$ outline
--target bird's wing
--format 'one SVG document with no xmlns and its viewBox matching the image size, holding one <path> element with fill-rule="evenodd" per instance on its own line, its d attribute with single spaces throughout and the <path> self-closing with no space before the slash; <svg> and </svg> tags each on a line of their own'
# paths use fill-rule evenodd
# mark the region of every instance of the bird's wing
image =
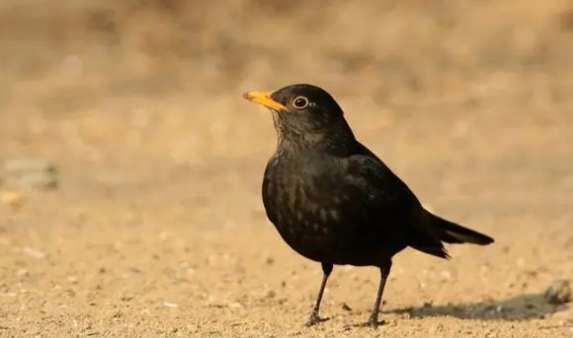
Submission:
<svg viewBox="0 0 573 338">
<path fill-rule="evenodd" d="M 346 191 L 352 191 L 351 198 L 360 203 L 354 203 L 354 207 L 349 210 L 353 215 L 354 219 L 360 219 L 363 225 L 388 237 L 404 240 L 406 244 L 428 253 L 441 257 L 448 257 L 440 241 L 440 235 L 431 224 L 430 215 L 423 207 L 409 187 L 380 160 L 374 154 L 364 147 L 361 153 L 348 157 L 345 164 L 347 173 L 345 181 Z"/>
<path fill-rule="evenodd" d="M 431 238 L 435 236 L 425 220 L 426 212 L 414 194 L 406 184 L 372 152 L 363 146 L 360 152 L 345 159 L 344 164 L 346 174 L 343 178 L 345 189 L 350 192 L 349 197 L 356 202 L 352 211 L 355 217 L 368 217 L 364 220 L 364 224 L 372 224 L 370 226 L 397 228 L 411 238 L 418 235 Z"/>
<path fill-rule="evenodd" d="M 387 219 L 391 219 L 398 216 L 403 218 L 405 213 L 409 213 L 421 209 L 421 205 L 416 197 L 402 180 L 397 176 L 379 159 L 373 154 L 369 152 L 350 156 L 346 161 L 346 175 L 345 184 L 349 190 L 353 192 L 355 198 L 363 202 L 362 209 L 373 219 L 380 217 Z"/>
</svg>

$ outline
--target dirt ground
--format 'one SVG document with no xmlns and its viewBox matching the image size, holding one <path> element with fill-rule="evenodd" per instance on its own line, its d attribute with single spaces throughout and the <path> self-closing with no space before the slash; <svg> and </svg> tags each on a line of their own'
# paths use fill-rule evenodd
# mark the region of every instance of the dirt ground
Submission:
<svg viewBox="0 0 573 338">
<path fill-rule="evenodd" d="M 0 57 L 3 62 L 0 89 L 0 175 L 0 337 L 573 337 L 573 305 L 550 305 L 543 295 L 555 280 L 573 280 L 573 6 L 566 1 L 371 1 L 293 2 L 244 0 L 230 1 L 114 1 L 82 2 L 9 0 L 0 4 Z M 312 328 L 304 327 L 321 280 L 320 266 L 297 255 L 284 244 L 264 214 L 260 194 L 262 173 L 276 143 L 269 113 L 241 99 L 243 91 L 274 88 L 294 82 L 309 82 L 323 86 L 337 98 L 359 138 L 386 161 L 433 211 L 496 237 L 494 246 L 450 246 L 451 261 L 443 261 L 408 249 L 396 256 L 381 317 L 386 323 L 376 330 L 356 326 L 366 320 L 375 296 L 378 274 L 374 268 L 336 267 L 327 287 L 321 313 L 330 319 Z M 49 161 L 56 169 L 57 187 L 49 189 L 15 178 L 8 167 L 22 158 Z"/>
</svg>

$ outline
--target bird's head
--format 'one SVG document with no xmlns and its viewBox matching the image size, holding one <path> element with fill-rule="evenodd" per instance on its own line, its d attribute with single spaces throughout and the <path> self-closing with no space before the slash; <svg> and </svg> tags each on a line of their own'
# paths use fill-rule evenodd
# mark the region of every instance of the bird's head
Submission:
<svg viewBox="0 0 573 338">
<path fill-rule="evenodd" d="M 306 84 L 294 84 L 272 92 L 253 91 L 244 94 L 244 98 L 269 108 L 273 113 L 273 117 L 279 140 L 279 144 L 304 147 L 313 147 L 326 146 L 330 148 L 336 147 L 336 143 L 354 141 L 354 137 L 350 128 L 344 118 L 342 110 L 330 94 L 318 87 Z"/>
</svg>

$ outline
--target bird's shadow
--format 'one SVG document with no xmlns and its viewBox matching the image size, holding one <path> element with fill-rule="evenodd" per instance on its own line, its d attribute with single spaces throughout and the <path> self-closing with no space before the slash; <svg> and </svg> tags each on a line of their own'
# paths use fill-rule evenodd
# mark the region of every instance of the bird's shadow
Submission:
<svg viewBox="0 0 573 338">
<path fill-rule="evenodd" d="M 547 316 L 567 308 L 567 305 L 555 305 L 548 302 L 545 298 L 543 294 L 526 294 L 502 300 L 490 300 L 473 303 L 464 303 L 440 305 L 435 305 L 427 304 L 417 307 L 409 307 L 384 311 L 385 313 L 394 314 L 405 314 L 415 318 L 420 318 L 442 316 L 449 316 L 461 319 L 497 320 L 516 321 L 544 318 Z"/>
</svg>

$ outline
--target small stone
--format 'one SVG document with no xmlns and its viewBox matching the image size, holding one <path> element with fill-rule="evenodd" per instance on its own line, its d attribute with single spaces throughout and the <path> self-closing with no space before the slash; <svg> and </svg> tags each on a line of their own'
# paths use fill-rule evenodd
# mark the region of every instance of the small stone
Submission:
<svg viewBox="0 0 573 338">
<path fill-rule="evenodd" d="M 38 250 L 28 247 L 24 247 L 22 250 L 23 253 L 31 257 L 38 259 L 44 259 L 46 256 L 46 254 Z"/>
<path fill-rule="evenodd" d="M 544 296 L 547 301 L 552 304 L 558 305 L 567 303 L 571 301 L 571 288 L 570 284 L 568 280 L 557 280 L 546 290 Z"/>
<path fill-rule="evenodd" d="M 135 297 L 131 295 L 124 295 L 120 297 L 120 300 L 124 302 L 128 302 L 132 300 Z"/>
<path fill-rule="evenodd" d="M 8 206 L 15 209 L 19 209 L 21 208 L 23 204 L 25 199 L 25 195 L 23 193 L 12 191 L 8 191 L 0 194 L 0 203 Z"/>
<path fill-rule="evenodd" d="M 350 311 L 348 312 L 352 311 L 352 308 L 346 303 L 342 303 L 342 309 L 346 311 Z"/>
<path fill-rule="evenodd" d="M 449 271 L 445 270 L 440 273 L 441 278 L 445 281 L 449 281 L 452 280 L 452 273 Z"/>
<path fill-rule="evenodd" d="M 23 187 L 37 189 L 46 190 L 50 190 L 55 189 L 59 186 L 58 178 L 55 174 L 47 172 L 35 172 L 31 173 L 27 173 L 20 176 L 14 180 L 17 184 Z"/>
<path fill-rule="evenodd" d="M 50 162 L 46 160 L 42 159 L 12 159 L 4 162 L 3 167 L 4 171 L 10 174 L 14 173 L 33 172 L 51 172 L 55 173 L 55 166 Z"/>
<path fill-rule="evenodd" d="M 12 185 L 26 188 L 47 190 L 57 188 L 59 183 L 59 178 L 55 166 L 49 161 L 42 159 L 13 159 L 5 161 L 0 169 L 1 172 L 6 185 Z"/>
</svg>

